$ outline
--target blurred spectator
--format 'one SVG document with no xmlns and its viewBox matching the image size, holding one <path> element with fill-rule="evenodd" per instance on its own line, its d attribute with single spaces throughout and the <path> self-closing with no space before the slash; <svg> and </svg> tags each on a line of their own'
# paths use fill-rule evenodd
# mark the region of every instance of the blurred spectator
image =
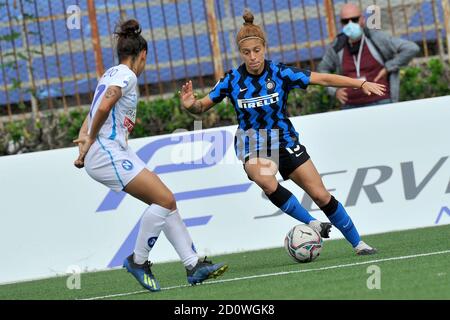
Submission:
<svg viewBox="0 0 450 320">
<path fill-rule="evenodd" d="M 343 104 L 342 109 L 346 109 L 395 102 L 399 101 L 399 89 L 400 85 L 399 68 L 408 64 L 418 53 L 420 49 L 414 42 L 391 36 L 379 30 L 366 28 L 365 19 L 358 6 L 348 2 L 342 7 L 340 16 L 343 29 L 327 50 L 318 67 L 318 72 L 329 73 L 335 73 L 354 78 L 362 79 L 386 85 L 388 89 L 383 96 L 372 95 L 368 96 L 361 89 L 341 88 L 328 88 L 329 94 L 335 96 Z"/>
</svg>

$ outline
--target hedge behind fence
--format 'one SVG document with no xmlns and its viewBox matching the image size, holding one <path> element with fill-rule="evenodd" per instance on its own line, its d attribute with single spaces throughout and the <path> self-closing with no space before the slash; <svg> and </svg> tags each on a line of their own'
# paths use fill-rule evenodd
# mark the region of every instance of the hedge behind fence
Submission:
<svg viewBox="0 0 450 320">
<path fill-rule="evenodd" d="M 13 121 L 4 124 L 4 128 L 0 130 L 0 155 L 5 155 L 67 147 L 73 146 L 72 140 L 76 138 L 79 130 L 88 111 L 78 108 L 67 113 L 51 112 L 46 112 L 38 122 L 31 119 Z M 201 116 L 193 115 L 182 109 L 180 105 L 179 97 L 176 95 L 168 99 L 159 99 L 149 102 L 139 101 L 136 124 L 131 138 L 143 137 L 173 132 L 177 128 L 193 130 L 194 120 L 202 120 L 202 128 L 208 128 L 227 125 L 236 124 L 234 109 L 231 104 L 223 102 Z M 408 67 L 401 70 L 401 77 L 400 100 L 405 101 L 446 95 L 450 95 L 450 66 L 437 59 L 431 59 L 425 65 Z M 293 116 L 324 112 L 332 110 L 339 110 L 339 104 L 335 99 L 327 95 L 325 87 L 317 86 L 310 86 L 307 91 L 295 90 L 290 93 L 287 106 L 289 115 Z"/>
</svg>

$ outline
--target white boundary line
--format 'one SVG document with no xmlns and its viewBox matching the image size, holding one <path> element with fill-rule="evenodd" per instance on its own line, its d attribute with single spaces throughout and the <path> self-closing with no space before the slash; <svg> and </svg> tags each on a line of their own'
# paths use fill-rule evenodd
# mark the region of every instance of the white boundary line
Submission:
<svg viewBox="0 0 450 320">
<path fill-rule="evenodd" d="M 367 261 L 347 264 L 337 265 L 311 269 L 296 270 L 283 272 L 265 274 L 242 277 L 229 279 L 220 280 L 216 280 L 205 282 L 201 285 L 209 285 L 213 284 L 229 282 L 260 278 L 292 274 L 326 270 L 342 268 L 350 267 L 369 264 L 390 261 L 402 260 L 441 254 L 446 254 L 450 253 L 450 249 L 442 251 L 427 253 L 404 256 L 394 257 Z M 94 297 L 80 300 L 96 300 L 112 298 L 117 297 L 126 296 L 149 292 L 146 290 L 117 294 L 102 296 Z M 179 285 L 170 287 L 162 288 L 163 292 L 165 290 L 179 289 L 178 288 L 188 287 L 191 285 Z"/>
</svg>

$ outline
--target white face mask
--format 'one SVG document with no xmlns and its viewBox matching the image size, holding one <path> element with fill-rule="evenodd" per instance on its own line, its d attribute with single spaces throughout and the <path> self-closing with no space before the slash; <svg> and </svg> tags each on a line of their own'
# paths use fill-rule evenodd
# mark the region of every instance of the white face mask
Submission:
<svg viewBox="0 0 450 320">
<path fill-rule="evenodd" d="M 346 35 L 352 40 L 356 40 L 360 38 L 362 36 L 363 32 L 362 28 L 361 27 L 358 23 L 355 23 L 350 21 L 347 25 L 344 26 L 342 32 Z"/>
</svg>

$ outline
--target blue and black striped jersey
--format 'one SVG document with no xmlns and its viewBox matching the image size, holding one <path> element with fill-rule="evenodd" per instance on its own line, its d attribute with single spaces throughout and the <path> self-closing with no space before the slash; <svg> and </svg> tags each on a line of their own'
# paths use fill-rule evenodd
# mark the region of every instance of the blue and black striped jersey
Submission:
<svg viewBox="0 0 450 320">
<path fill-rule="evenodd" d="M 228 96 L 235 109 L 238 123 L 238 130 L 245 133 L 245 140 L 241 139 L 241 135 L 236 134 L 235 143 L 236 152 L 242 156 L 241 152 L 247 153 L 265 148 L 282 148 L 294 146 L 298 141 L 298 135 L 287 115 L 286 105 L 289 91 L 296 88 L 306 89 L 310 81 L 310 71 L 282 64 L 276 64 L 269 60 L 265 60 L 265 66 L 261 75 L 253 75 L 247 72 L 245 64 L 236 69 L 230 70 L 215 86 L 208 95 L 216 104 Z M 249 138 L 258 141 L 254 147 L 249 146 Z M 266 137 L 271 137 L 272 142 L 267 142 Z M 273 139 L 275 134 L 278 139 Z"/>
</svg>

